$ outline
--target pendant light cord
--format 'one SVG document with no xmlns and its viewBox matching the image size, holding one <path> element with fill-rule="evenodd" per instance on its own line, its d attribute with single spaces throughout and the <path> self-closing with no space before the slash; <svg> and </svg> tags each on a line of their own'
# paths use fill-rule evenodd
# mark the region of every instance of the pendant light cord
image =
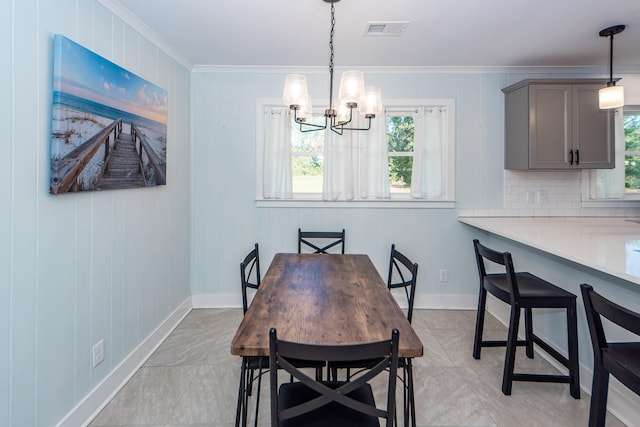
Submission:
<svg viewBox="0 0 640 427">
<path fill-rule="evenodd" d="M 612 86 L 616 84 L 613 80 L 613 42 L 614 36 L 613 31 L 610 36 L 610 79 L 607 85 L 608 86 Z"/>
</svg>

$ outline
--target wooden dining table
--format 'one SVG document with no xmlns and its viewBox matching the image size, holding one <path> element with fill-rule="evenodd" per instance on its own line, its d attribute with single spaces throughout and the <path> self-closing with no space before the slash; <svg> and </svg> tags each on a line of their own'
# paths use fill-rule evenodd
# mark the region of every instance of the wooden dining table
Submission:
<svg viewBox="0 0 640 427">
<path fill-rule="evenodd" d="M 303 254 L 277 253 L 274 258 L 257 291 L 231 343 L 231 354 L 241 356 L 269 356 L 269 328 L 276 328 L 279 339 L 311 344 L 340 345 L 358 344 L 389 339 L 393 328 L 400 331 L 399 357 L 410 358 L 420 357 L 424 354 L 422 343 L 368 256 L 360 254 Z"/>
</svg>

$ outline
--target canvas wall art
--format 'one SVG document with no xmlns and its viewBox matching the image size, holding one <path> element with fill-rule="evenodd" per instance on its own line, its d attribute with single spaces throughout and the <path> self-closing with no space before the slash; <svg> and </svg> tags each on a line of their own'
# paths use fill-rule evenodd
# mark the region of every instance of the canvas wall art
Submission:
<svg viewBox="0 0 640 427">
<path fill-rule="evenodd" d="M 71 192 L 133 188 L 166 184 L 167 121 L 168 99 L 166 90 L 160 88 L 61 35 L 54 35 L 54 63 L 51 138 L 50 194 Z"/>
</svg>

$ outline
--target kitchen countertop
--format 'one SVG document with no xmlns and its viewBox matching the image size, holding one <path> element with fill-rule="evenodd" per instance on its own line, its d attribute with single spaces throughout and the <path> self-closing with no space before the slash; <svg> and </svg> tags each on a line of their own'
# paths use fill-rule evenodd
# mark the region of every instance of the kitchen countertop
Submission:
<svg viewBox="0 0 640 427">
<path fill-rule="evenodd" d="M 459 221 L 482 230 L 501 236 L 608 274 L 640 285 L 640 219 L 619 217 L 613 218 L 578 217 L 459 217 Z"/>
</svg>

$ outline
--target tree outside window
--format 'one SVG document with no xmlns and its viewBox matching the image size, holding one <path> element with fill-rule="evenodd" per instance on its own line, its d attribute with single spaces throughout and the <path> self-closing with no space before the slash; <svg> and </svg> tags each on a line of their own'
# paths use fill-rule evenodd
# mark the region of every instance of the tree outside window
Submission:
<svg viewBox="0 0 640 427">
<path fill-rule="evenodd" d="M 640 108 L 636 109 L 629 109 L 625 108 L 624 117 L 625 147 L 625 193 L 630 194 L 640 193 Z"/>
</svg>

